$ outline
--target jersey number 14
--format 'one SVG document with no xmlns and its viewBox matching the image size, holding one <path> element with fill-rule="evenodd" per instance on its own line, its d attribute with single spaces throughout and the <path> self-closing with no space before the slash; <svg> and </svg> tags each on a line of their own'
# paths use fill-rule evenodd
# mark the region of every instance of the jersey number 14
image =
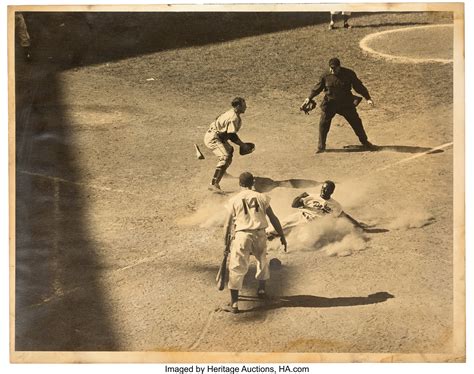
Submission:
<svg viewBox="0 0 474 374">
<path fill-rule="evenodd" d="M 245 214 L 249 214 L 249 209 L 254 208 L 257 213 L 259 210 L 259 205 L 257 199 L 254 197 L 247 201 L 246 199 L 242 199 L 243 206 L 244 212 Z"/>
</svg>

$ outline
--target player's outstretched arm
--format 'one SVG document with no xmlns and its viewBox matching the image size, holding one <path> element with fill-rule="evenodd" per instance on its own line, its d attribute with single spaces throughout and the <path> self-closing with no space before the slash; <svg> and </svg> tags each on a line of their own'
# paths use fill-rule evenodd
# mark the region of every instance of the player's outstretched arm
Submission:
<svg viewBox="0 0 474 374">
<path fill-rule="evenodd" d="M 287 252 L 287 242 L 280 222 L 278 218 L 274 213 L 271 207 L 272 206 L 269 206 L 266 211 L 267 216 L 268 216 L 271 223 L 280 237 L 281 244 L 284 246 L 284 251 Z"/>
<path fill-rule="evenodd" d="M 349 215 L 343 211 L 340 216 L 341 217 L 343 217 L 347 219 L 355 226 L 360 229 L 364 230 L 364 225 L 359 222 Z"/>
</svg>

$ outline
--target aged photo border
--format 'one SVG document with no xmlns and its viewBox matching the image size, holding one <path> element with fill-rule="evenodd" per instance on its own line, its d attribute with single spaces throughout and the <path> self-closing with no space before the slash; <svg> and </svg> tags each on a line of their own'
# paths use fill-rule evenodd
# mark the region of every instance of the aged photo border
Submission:
<svg viewBox="0 0 474 374">
<path fill-rule="evenodd" d="M 128 11 L 181 11 L 185 10 L 198 11 L 204 8 L 209 11 L 260 9 L 276 11 L 303 11 L 307 10 L 328 11 L 336 8 L 335 5 L 325 4 L 273 5 L 271 9 L 266 5 L 174 5 L 170 7 L 165 5 L 133 6 L 116 5 L 72 6 L 17 6 L 8 8 L 8 34 L 9 102 L 8 106 L 9 118 L 9 153 L 10 227 L 10 321 L 10 353 L 12 362 L 86 362 L 107 363 L 144 362 L 155 363 L 246 362 L 279 362 L 302 363 L 327 362 L 433 362 L 464 361 L 466 346 L 465 250 L 465 195 L 464 184 L 465 180 L 464 117 L 465 108 L 464 89 L 464 16 L 462 3 L 394 3 L 390 4 L 349 4 L 344 6 L 354 11 L 454 11 L 454 77 L 454 110 L 454 163 L 453 167 L 454 179 L 453 201 L 454 215 L 453 232 L 454 252 L 454 301 L 454 345 L 452 354 L 381 354 L 377 353 L 353 354 L 280 353 L 276 354 L 260 353 L 241 353 L 151 352 L 23 352 L 15 351 L 14 345 L 15 329 L 14 319 L 15 303 L 15 278 L 14 274 L 15 254 L 15 177 L 15 149 L 14 52 L 13 11 Z"/>
</svg>

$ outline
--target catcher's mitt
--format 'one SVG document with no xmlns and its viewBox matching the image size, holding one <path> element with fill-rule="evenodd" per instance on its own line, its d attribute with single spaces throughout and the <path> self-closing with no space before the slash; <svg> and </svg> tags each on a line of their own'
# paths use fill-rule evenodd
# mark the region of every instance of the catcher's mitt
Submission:
<svg viewBox="0 0 474 374">
<path fill-rule="evenodd" d="M 303 103 L 300 107 L 300 110 L 304 112 L 305 114 L 309 115 L 309 112 L 316 108 L 316 102 L 312 99 L 307 102 Z"/>
<path fill-rule="evenodd" d="M 255 144 L 253 143 L 244 143 L 241 147 L 240 145 L 239 154 L 242 155 L 246 155 L 252 153 L 255 149 Z"/>
</svg>

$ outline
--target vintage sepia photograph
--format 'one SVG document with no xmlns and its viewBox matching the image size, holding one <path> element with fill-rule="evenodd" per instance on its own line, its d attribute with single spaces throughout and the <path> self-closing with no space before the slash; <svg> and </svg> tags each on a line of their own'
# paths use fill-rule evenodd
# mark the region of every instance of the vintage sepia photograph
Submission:
<svg viewBox="0 0 474 374">
<path fill-rule="evenodd" d="M 427 362 L 466 362 L 464 131 L 464 3 L 343 3 L 339 4 L 266 4 L 31 6 L 8 6 L 10 249 L 10 360 L 19 363 L 91 362 L 212 363 Z"/>
</svg>

